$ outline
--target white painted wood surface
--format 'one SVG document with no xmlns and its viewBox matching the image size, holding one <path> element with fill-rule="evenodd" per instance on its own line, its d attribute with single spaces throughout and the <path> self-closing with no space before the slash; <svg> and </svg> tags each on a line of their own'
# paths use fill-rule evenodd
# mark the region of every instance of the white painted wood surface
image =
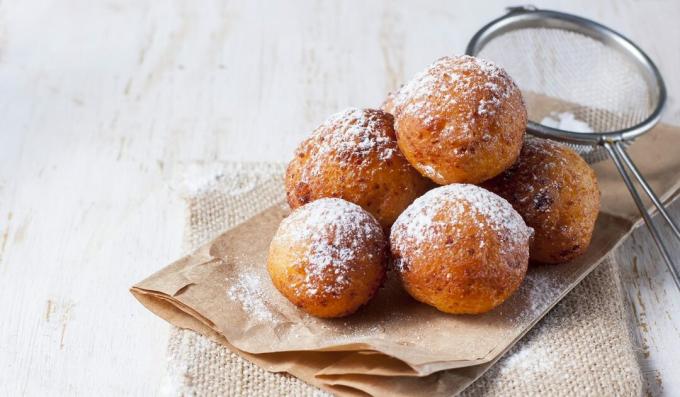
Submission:
<svg viewBox="0 0 680 397">
<path fill-rule="evenodd" d="M 680 360 L 680 294 L 677 290 L 662 258 L 644 225 L 633 232 L 629 239 L 616 251 L 616 260 L 622 271 L 622 281 L 626 287 L 627 299 L 633 324 L 637 331 L 633 336 L 639 350 L 638 355 L 646 382 L 648 394 L 653 396 L 662 395 L 674 396 L 680 394 Z M 670 238 L 670 229 L 665 226 L 660 216 L 656 215 L 655 222 L 668 232 L 666 241 L 671 252 L 677 261 L 680 257 L 680 241 Z M 680 199 L 676 199 L 669 208 L 675 220 L 680 219 Z"/>
<path fill-rule="evenodd" d="M 389 90 L 441 55 L 462 52 L 469 37 L 488 20 L 501 14 L 506 2 L 270 1 L 219 2 L 215 1 L 4 1 L 0 2 L 0 283 L 0 395 L 158 395 L 162 382 L 168 326 L 141 307 L 126 290 L 130 285 L 182 254 L 183 203 L 172 186 L 184 164 L 196 161 L 287 161 L 299 139 L 328 114 L 348 106 L 377 106 Z M 649 242 L 637 235 L 637 259 L 625 257 L 627 287 L 638 317 L 652 393 L 680 394 L 678 294 Z M 578 1 L 536 4 L 589 16 L 625 33 L 649 53 L 665 75 L 671 98 L 664 121 L 680 125 L 680 3 L 673 1 Z"/>
</svg>

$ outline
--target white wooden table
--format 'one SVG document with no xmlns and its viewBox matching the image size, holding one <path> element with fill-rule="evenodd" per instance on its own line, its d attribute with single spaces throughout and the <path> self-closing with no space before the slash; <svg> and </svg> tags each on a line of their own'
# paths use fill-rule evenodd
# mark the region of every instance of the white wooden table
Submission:
<svg viewBox="0 0 680 397">
<path fill-rule="evenodd" d="M 273 1 L 218 2 L 214 1 L 6 1 L 0 2 L 0 357 L 0 395 L 157 395 L 162 383 L 168 325 L 142 308 L 127 291 L 129 286 L 180 255 L 184 206 L 174 187 L 183 165 L 197 161 L 286 161 L 301 138 L 330 113 L 348 106 L 377 106 L 387 92 L 442 55 L 462 52 L 469 37 L 487 21 L 503 12 L 504 2 Z M 680 316 L 663 305 L 680 299 L 648 241 L 635 263 L 629 255 L 626 270 L 627 287 L 637 313 L 651 393 L 680 394 L 678 353 Z M 673 0 L 596 2 L 583 0 L 535 5 L 583 14 L 618 29 L 640 44 L 658 64 L 666 79 L 671 98 L 664 121 L 680 125 L 680 3 Z"/>
</svg>

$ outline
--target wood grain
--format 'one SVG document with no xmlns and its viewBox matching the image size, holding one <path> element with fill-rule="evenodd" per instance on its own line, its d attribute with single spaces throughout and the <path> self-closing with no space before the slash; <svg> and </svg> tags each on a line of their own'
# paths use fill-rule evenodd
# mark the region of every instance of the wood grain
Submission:
<svg viewBox="0 0 680 397">
<path fill-rule="evenodd" d="M 184 164 L 196 161 L 287 161 L 297 143 L 327 115 L 348 106 L 378 106 L 386 93 L 441 55 L 462 52 L 468 39 L 482 25 L 502 13 L 505 2 L 309 1 L 274 2 L 256 1 L 84 1 L 7 1 L 0 2 L 0 282 L 0 395 L 155 395 L 162 389 L 167 325 L 144 310 L 126 291 L 131 284 L 180 255 L 184 207 L 173 181 L 180 179 Z M 680 394 L 678 374 L 678 293 L 644 234 L 640 234 L 623 263 L 627 270 L 627 284 L 642 336 L 652 391 Z M 680 52 L 678 48 L 680 3 L 672 1 L 540 1 L 535 5 L 569 11 L 593 18 L 627 34 L 651 55 L 665 75 L 671 98 L 663 120 L 680 125 Z"/>
<path fill-rule="evenodd" d="M 675 395 L 680 389 L 680 380 L 677 376 L 680 366 L 677 358 L 680 357 L 680 304 L 680 295 L 652 238 L 646 227 L 642 224 L 618 250 L 616 260 L 622 271 L 622 278 L 627 290 L 627 302 L 630 306 L 633 323 L 638 332 L 633 335 L 639 349 L 638 354 L 647 385 L 647 389 L 651 395 Z M 671 231 L 664 223 L 662 218 L 658 215 L 654 217 L 656 224 L 664 231 L 669 249 L 675 259 L 680 258 L 680 241 L 671 237 Z M 680 219 L 680 200 L 676 200 L 670 208 L 670 212 L 674 219 Z"/>
</svg>

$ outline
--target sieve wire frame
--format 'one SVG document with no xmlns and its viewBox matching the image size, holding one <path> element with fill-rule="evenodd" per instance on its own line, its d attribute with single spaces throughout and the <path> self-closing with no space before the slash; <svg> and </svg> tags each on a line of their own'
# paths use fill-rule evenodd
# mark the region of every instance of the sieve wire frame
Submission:
<svg viewBox="0 0 680 397">
<path fill-rule="evenodd" d="M 648 131 L 658 123 L 667 98 L 665 84 L 657 67 L 643 51 L 628 39 L 619 33 L 594 21 L 570 14 L 548 10 L 539 10 L 534 7 L 510 7 L 506 15 L 491 21 L 473 36 L 466 50 L 466 54 L 475 56 L 493 39 L 507 33 L 524 29 L 541 28 L 571 32 L 597 41 L 615 50 L 633 64 L 650 88 L 656 88 L 657 100 L 651 113 L 640 122 L 623 129 L 612 131 L 584 132 L 568 131 L 543 125 L 532 121 L 528 122 L 527 130 L 531 135 L 561 141 L 577 148 L 589 146 L 595 149 L 603 148 L 613 161 L 651 233 L 678 289 L 680 292 L 680 267 L 675 261 L 668 248 L 661 237 L 660 229 L 656 226 L 633 181 L 633 176 L 648 196 L 672 230 L 673 236 L 680 240 L 680 227 L 671 217 L 659 198 L 637 168 L 625 149 L 626 144 Z M 600 150 L 594 150 L 586 158 L 598 162 Z"/>
<path fill-rule="evenodd" d="M 466 49 L 466 55 L 476 56 L 492 40 L 504 34 L 522 29 L 539 28 L 557 29 L 577 33 L 598 41 L 607 46 L 613 47 L 621 54 L 630 58 L 637 69 L 650 87 L 655 88 L 657 100 L 654 108 L 647 118 L 640 122 L 624 129 L 608 131 L 582 132 L 570 131 L 550 127 L 528 120 L 527 131 L 533 135 L 567 143 L 592 146 L 607 143 L 629 141 L 653 128 L 660 120 L 667 98 L 665 83 L 656 65 L 637 45 L 621 34 L 603 25 L 589 19 L 566 13 L 550 10 L 537 9 L 531 6 L 508 8 L 508 13 L 490 22 L 481 28 L 470 40 Z"/>
</svg>

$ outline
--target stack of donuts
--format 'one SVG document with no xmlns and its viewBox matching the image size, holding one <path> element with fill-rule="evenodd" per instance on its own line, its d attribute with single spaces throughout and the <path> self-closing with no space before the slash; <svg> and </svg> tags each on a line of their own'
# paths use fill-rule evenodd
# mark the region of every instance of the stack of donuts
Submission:
<svg viewBox="0 0 680 397">
<path fill-rule="evenodd" d="M 381 109 L 349 109 L 331 116 L 300 144 L 286 171 L 285 186 L 292 213 L 282 221 L 271 243 L 267 269 L 276 288 L 292 303 L 311 315 L 330 318 L 350 315 L 369 302 L 383 284 L 388 270 L 393 270 L 408 293 L 417 300 L 450 314 L 482 314 L 501 304 L 520 287 L 530 262 L 553 264 L 565 263 L 584 253 L 590 242 L 599 209 L 599 190 L 594 172 L 576 152 L 558 143 L 525 136 L 527 114 L 520 90 L 504 70 L 488 61 L 468 56 L 442 57 L 388 97 Z"/>
</svg>

